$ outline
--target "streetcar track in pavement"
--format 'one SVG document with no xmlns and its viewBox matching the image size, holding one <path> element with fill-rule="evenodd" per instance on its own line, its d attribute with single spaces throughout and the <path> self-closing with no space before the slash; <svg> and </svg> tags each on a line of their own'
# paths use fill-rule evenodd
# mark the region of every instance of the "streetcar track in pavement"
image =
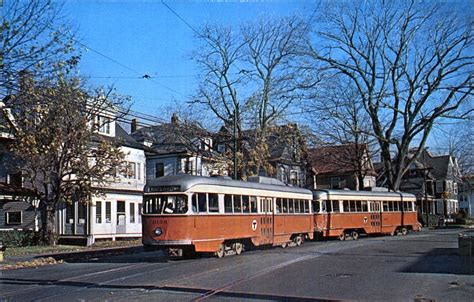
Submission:
<svg viewBox="0 0 474 302">
<path fill-rule="evenodd" d="M 4 296 L 14 294 L 22 292 L 26 292 L 37 289 L 38 287 L 47 286 L 55 286 L 56 283 L 60 283 L 74 281 L 74 279 L 87 277 L 114 272 L 147 265 L 148 264 L 140 263 L 141 264 L 136 264 L 123 266 L 118 268 L 114 268 L 103 271 L 93 272 L 61 279 L 56 280 L 52 281 L 44 280 L 35 280 L 39 283 L 45 283 L 43 284 L 39 284 L 26 288 L 14 290 L 1 294 L 3 298 Z M 0 278 L 0 280 L 5 281 L 12 281 L 21 282 L 23 281 L 30 282 L 31 280 L 26 281 L 25 279 L 16 278 L 8 279 L 4 278 Z"/>
<path fill-rule="evenodd" d="M 41 301 L 47 299 L 58 297 L 67 294 L 69 294 L 90 288 L 100 288 L 109 283 L 119 280 L 124 280 L 146 274 L 159 271 L 171 267 L 179 265 L 180 263 L 178 260 L 168 266 L 164 266 L 154 269 L 145 271 L 112 279 L 97 283 L 84 286 L 70 291 L 64 292 L 59 293 L 47 296 L 32 300 L 33 301 Z M 146 267 L 151 265 L 148 263 L 142 263 L 136 266 Z M 59 286 L 62 284 L 55 284 L 63 282 L 62 280 L 54 282 L 51 286 Z M 163 263 L 159 263 L 158 265 Z M 207 259 L 210 260 L 212 259 Z"/>
</svg>

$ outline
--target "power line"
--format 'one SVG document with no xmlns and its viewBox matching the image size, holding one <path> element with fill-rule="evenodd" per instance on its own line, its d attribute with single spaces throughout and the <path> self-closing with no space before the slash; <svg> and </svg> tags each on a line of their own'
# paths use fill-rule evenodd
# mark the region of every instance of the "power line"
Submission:
<svg viewBox="0 0 474 302">
<path fill-rule="evenodd" d="M 169 10 L 178 18 L 188 27 L 195 33 L 199 36 L 201 36 L 201 34 L 192 26 L 183 18 L 174 10 L 167 4 L 162 0 L 161 3 Z"/>
</svg>

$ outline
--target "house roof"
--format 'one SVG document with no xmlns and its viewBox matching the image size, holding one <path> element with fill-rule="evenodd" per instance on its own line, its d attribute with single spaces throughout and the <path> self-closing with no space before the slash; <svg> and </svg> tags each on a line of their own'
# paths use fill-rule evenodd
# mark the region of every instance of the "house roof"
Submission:
<svg viewBox="0 0 474 302">
<path fill-rule="evenodd" d="M 326 146 L 314 148 L 308 150 L 308 163 L 315 174 L 341 174 L 352 173 L 356 171 L 355 163 L 357 162 L 357 158 L 356 153 L 357 153 L 356 144 L 342 144 L 344 145 Z M 359 146 L 363 152 L 366 152 L 366 145 L 360 144 Z M 371 166 L 369 170 L 375 172 Z"/>
<path fill-rule="evenodd" d="M 4 195 L 21 196 L 32 196 L 36 194 L 33 190 L 26 188 L 14 186 L 9 184 L 1 183 L 0 184 L 0 194 Z"/>
<path fill-rule="evenodd" d="M 209 157 L 213 155 L 214 151 L 210 150 L 202 150 L 199 148 L 204 137 L 212 137 L 210 133 L 196 125 L 190 124 L 184 124 L 177 122 L 171 122 L 158 125 L 140 128 L 131 135 L 137 142 L 150 142 L 153 153 L 159 155 L 194 152 L 198 152 L 203 155 Z"/>
</svg>

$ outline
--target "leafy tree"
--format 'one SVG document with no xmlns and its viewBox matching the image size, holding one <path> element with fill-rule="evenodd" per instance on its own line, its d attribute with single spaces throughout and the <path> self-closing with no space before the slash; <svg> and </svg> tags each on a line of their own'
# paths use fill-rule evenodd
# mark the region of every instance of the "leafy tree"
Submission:
<svg viewBox="0 0 474 302">
<path fill-rule="evenodd" d="M 74 33 L 62 16 L 61 7 L 51 0 L 9 1 L 11 0 L 2 1 L 2 13 L 0 25 L 0 99 L 18 91 L 19 73 L 23 70 L 28 70 L 33 77 L 40 78 L 54 77 L 58 67 L 71 67 L 77 64 L 79 57 L 74 48 Z"/>
<path fill-rule="evenodd" d="M 382 163 L 389 187 L 395 190 L 399 189 L 403 174 L 420 154 L 435 123 L 445 118 L 463 118 L 472 111 L 461 111 L 463 104 L 469 101 L 472 95 L 473 87 L 472 25 L 468 16 L 463 16 L 461 12 L 450 9 L 446 5 L 414 1 L 362 1 L 334 4 L 324 12 L 320 25 L 316 30 L 316 37 L 310 52 L 325 71 L 344 76 L 357 90 L 357 95 L 370 119 L 373 134 L 380 146 Z M 410 147 L 415 147 L 419 151 L 412 157 L 407 157 Z"/>
<path fill-rule="evenodd" d="M 86 94 L 76 79 L 67 80 L 60 77 L 56 82 L 34 83 L 31 78 L 26 77 L 22 82 L 20 92 L 5 99 L 12 122 L 15 143 L 11 145 L 11 151 L 18 161 L 18 169 L 22 172 L 26 185 L 34 189 L 39 197 L 42 216 L 42 228 L 44 241 L 51 245 L 56 243 L 57 228 L 56 213 L 60 202 L 87 202 L 93 194 L 99 194 L 100 187 L 114 180 L 118 169 L 121 169 L 124 155 L 118 144 L 109 138 L 96 134 L 99 127 L 107 127 L 108 119 L 98 119 L 97 115 L 114 119 L 113 115 L 126 100 L 111 91 L 98 90 Z"/>
</svg>

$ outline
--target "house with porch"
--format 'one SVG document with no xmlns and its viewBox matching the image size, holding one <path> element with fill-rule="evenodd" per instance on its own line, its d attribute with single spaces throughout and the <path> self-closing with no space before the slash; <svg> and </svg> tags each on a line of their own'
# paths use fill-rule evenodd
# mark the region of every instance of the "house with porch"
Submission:
<svg viewBox="0 0 474 302">
<path fill-rule="evenodd" d="M 105 120 L 97 131 L 97 135 L 120 144 L 120 148 L 125 156 L 126 171 L 122 173 L 118 172 L 114 182 L 96 188 L 100 193 L 91 197 L 91 200 L 68 203 L 63 203 L 58 211 L 58 230 L 60 242 L 81 242 L 88 245 L 93 244 L 96 240 L 109 239 L 137 238 L 141 237 L 141 227 L 142 195 L 145 183 L 145 170 L 146 160 L 145 153 L 146 147 L 139 143 L 115 120 L 109 116 L 101 116 L 97 118 Z"/>
<path fill-rule="evenodd" d="M 434 155 L 424 149 L 418 159 L 415 160 L 403 177 L 400 187 L 401 191 L 412 193 L 417 196 L 417 204 L 419 216 L 419 220 L 425 225 L 438 225 L 441 219 L 445 222 L 454 222 L 453 215 L 459 212 L 458 191 L 458 184 L 462 178 L 456 158 L 450 155 Z M 415 150 L 410 150 L 409 156 L 414 156 Z"/>
</svg>

